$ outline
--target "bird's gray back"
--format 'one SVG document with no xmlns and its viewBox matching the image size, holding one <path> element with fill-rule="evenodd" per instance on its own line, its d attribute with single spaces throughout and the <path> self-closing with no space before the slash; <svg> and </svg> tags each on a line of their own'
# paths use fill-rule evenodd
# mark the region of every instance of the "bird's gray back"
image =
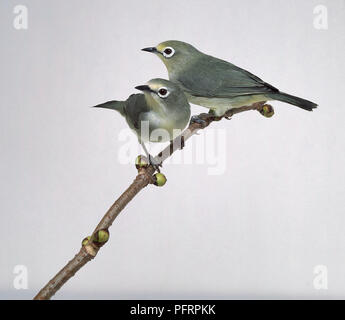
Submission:
<svg viewBox="0 0 345 320">
<path fill-rule="evenodd" d="M 150 109 L 147 104 L 144 94 L 132 94 L 126 101 L 124 112 L 127 122 L 132 129 L 136 129 L 137 131 L 140 127 L 140 123 L 142 118 L 142 115 L 146 112 L 150 111 Z"/>
<path fill-rule="evenodd" d="M 270 92 L 277 92 L 278 90 L 251 73 L 228 62 L 208 55 L 202 54 L 191 63 L 186 65 L 184 69 L 179 71 L 172 75 L 173 79 L 172 80 L 179 82 L 183 90 L 194 96 L 217 98 L 231 98 L 245 95 L 262 94 Z"/>
</svg>

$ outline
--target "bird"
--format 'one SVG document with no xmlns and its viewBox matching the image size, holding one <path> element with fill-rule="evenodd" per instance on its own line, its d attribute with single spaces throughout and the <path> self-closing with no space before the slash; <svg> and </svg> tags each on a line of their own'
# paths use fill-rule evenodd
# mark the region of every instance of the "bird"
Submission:
<svg viewBox="0 0 345 320">
<path fill-rule="evenodd" d="M 170 40 L 161 43 L 154 47 L 143 48 L 142 50 L 148 52 L 153 53 L 160 58 L 165 65 L 169 75 L 169 80 L 179 84 L 181 88 L 185 93 L 190 103 L 196 104 L 210 109 L 209 113 L 219 117 L 224 115 L 229 109 L 252 105 L 253 103 L 266 101 L 277 100 L 293 105 L 308 111 L 312 111 L 318 105 L 312 102 L 283 92 L 251 73 L 231 63 L 203 53 L 190 44 L 180 41 L 174 40 Z"/>
<path fill-rule="evenodd" d="M 149 153 L 145 145 L 146 142 L 164 142 L 171 141 L 177 137 L 189 122 L 191 112 L 187 97 L 178 85 L 165 79 L 156 78 L 150 80 L 144 85 L 134 87 L 144 93 L 130 95 L 126 101 L 110 101 L 94 106 L 94 108 L 103 108 L 117 111 L 125 118 L 128 125 L 135 133 L 147 156 L 151 165 L 158 171 L 161 163 L 155 162 L 153 157 Z"/>
</svg>

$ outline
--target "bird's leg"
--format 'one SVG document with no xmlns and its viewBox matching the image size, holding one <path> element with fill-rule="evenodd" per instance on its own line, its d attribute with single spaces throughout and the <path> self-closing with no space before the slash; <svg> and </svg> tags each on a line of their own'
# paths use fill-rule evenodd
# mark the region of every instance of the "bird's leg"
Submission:
<svg viewBox="0 0 345 320">
<path fill-rule="evenodd" d="M 208 121 L 217 121 L 221 120 L 222 117 L 217 116 L 215 113 L 211 108 L 209 111 L 209 113 L 204 113 L 197 115 L 192 116 L 191 119 L 190 124 L 195 123 L 202 124 L 200 125 L 206 126 Z"/>
<path fill-rule="evenodd" d="M 154 157 L 151 156 L 146 148 L 145 144 L 142 142 L 139 143 L 142 145 L 142 146 L 145 152 L 150 164 L 154 167 L 154 169 L 158 171 L 159 173 L 160 171 L 159 167 L 162 167 L 162 163 L 160 162 L 155 161 Z"/>
</svg>

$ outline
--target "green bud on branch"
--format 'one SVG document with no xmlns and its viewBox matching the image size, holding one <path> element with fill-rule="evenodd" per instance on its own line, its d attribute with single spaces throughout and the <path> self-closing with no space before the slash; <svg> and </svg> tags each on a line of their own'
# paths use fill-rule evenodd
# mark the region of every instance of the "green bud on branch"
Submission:
<svg viewBox="0 0 345 320">
<path fill-rule="evenodd" d="M 150 165 L 149 164 L 145 156 L 140 155 L 138 156 L 137 157 L 135 161 L 135 165 L 138 170 L 142 168 L 146 168 Z"/>
<path fill-rule="evenodd" d="M 274 110 L 272 106 L 267 104 L 266 104 L 264 105 L 263 105 L 260 111 L 260 113 L 264 116 L 268 118 L 271 118 L 274 114 Z"/>
<path fill-rule="evenodd" d="M 93 239 L 93 243 L 98 246 L 101 246 L 105 244 L 109 239 L 109 231 L 107 229 L 103 229 L 96 232 Z"/>
<path fill-rule="evenodd" d="M 154 184 L 155 185 L 161 187 L 165 185 L 167 181 L 167 180 L 164 174 L 160 173 L 156 173 L 154 176 L 155 181 Z"/>
<path fill-rule="evenodd" d="M 85 238 L 82 240 L 82 246 L 86 246 L 88 243 L 91 237 L 89 236 Z"/>
</svg>

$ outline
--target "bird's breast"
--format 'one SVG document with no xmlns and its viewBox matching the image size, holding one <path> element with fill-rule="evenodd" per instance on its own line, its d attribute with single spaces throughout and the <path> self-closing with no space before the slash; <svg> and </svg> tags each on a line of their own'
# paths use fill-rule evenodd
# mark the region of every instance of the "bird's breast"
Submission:
<svg viewBox="0 0 345 320">
<path fill-rule="evenodd" d="M 154 142 L 166 142 L 171 140 L 177 137 L 182 131 L 186 126 L 189 120 L 189 114 L 184 114 L 184 112 L 178 113 L 163 114 L 154 112 L 150 112 L 145 119 L 148 121 L 149 137 L 149 141 Z"/>
</svg>

